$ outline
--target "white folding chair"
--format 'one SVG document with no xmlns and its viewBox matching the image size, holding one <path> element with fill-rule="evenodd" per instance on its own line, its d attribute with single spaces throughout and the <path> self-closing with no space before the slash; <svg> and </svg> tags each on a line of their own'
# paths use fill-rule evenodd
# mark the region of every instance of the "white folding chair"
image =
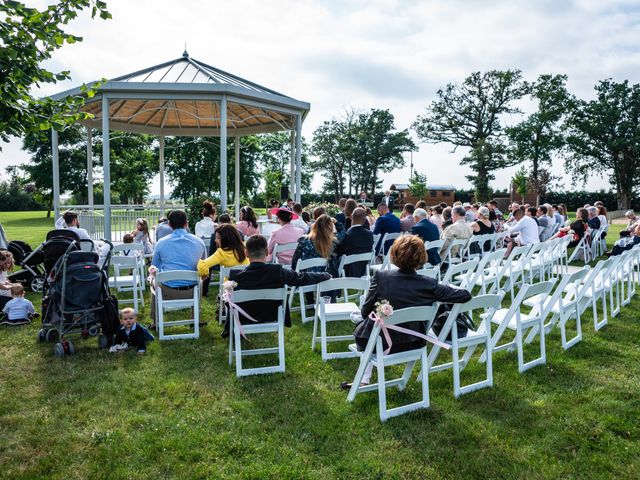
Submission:
<svg viewBox="0 0 640 480">
<path fill-rule="evenodd" d="M 449 244 L 445 252 L 441 256 L 443 263 L 454 264 L 462 262 L 464 257 L 466 246 L 469 240 L 470 239 L 453 239 Z M 457 252 L 454 254 L 453 252 Z"/>
<path fill-rule="evenodd" d="M 244 290 L 234 290 L 233 295 L 233 302 L 241 307 L 243 303 L 254 301 L 280 301 L 282 305 L 278 306 L 277 317 L 273 322 L 240 324 L 239 311 L 231 307 L 233 320 L 229 322 L 229 362 L 231 366 L 235 357 L 237 377 L 252 375 L 285 372 L 284 324 L 287 291 L 285 287 L 278 289 Z M 265 333 L 277 333 L 278 347 L 272 347 L 248 349 L 243 349 L 242 336 L 260 334 Z M 243 367 L 243 356 L 267 355 L 278 354 L 278 365 L 249 368 Z"/>
<path fill-rule="evenodd" d="M 500 307 L 504 292 L 491 295 L 480 295 L 463 304 L 455 304 L 449 313 L 447 319 L 438 335 L 438 341 L 451 344 L 452 361 L 436 365 L 435 362 L 440 352 L 442 347 L 434 344 L 428 356 L 429 373 L 452 368 L 453 372 L 454 396 L 458 397 L 463 394 L 493 385 L 491 334 L 491 324 L 494 312 Z M 461 385 L 460 373 L 467 365 L 476 348 L 484 345 L 486 354 L 485 358 L 486 378 L 482 380 L 465 386 Z M 475 319 L 479 320 L 477 331 L 468 330 L 466 337 L 458 338 L 456 319 L 459 314 L 467 314 L 473 319 L 475 311 L 483 311 L 483 315 L 478 314 Z M 462 349 L 467 349 L 461 357 L 460 353 Z M 446 339 L 451 334 L 451 340 Z"/>
<path fill-rule="evenodd" d="M 331 322 L 347 321 L 351 324 L 351 314 L 360 312 L 360 308 L 365 294 L 369 286 L 369 280 L 365 278 L 337 278 L 317 283 L 316 294 L 316 300 L 312 342 L 311 347 L 314 351 L 316 343 L 320 342 L 322 361 L 333 359 L 355 357 L 357 354 L 349 350 L 340 352 L 328 352 L 327 342 L 336 342 L 353 341 L 355 337 L 351 334 L 347 335 L 327 335 L 327 324 Z M 323 293 L 330 292 L 342 289 L 346 292 L 352 290 L 359 291 L 360 305 L 346 301 L 342 303 L 325 303 Z"/>
<path fill-rule="evenodd" d="M 158 272 L 156 276 L 156 306 L 157 326 L 160 340 L 179 339 L 190 339 L 199 337 L 200 299 L 200 287 L 198 274 L 194 271 L 177 271 L 172 271 Z M 171 281 L 186 281 L 194 284 L 192 297 L 186 299 L 164 300 L 161 285 Z M 193 312 L 193 318 L 167 321 L 164 317 L 167 311 L 185 310 L 188 309 Z M 193 326 L 193 333 L 165 334 L 165 327 Z"/>
<path fill-rule="evenodd" d="M 393 267 L 390 260 L 390 255 L 391 249 L 389 249 L 383 258 L 382 263 L 378 264 L 371 264 L 369 265 L 370 273 L 372 274 L 379 270 L 387 270 L 393 268 Z"/>
<path fill-rule="evenodd" d="M 284 244 L 275 244 L 272 253 L 272 257 L 271 259 L 272 263 L 277 264 L 281 263 L 277 255 L 287 251 L 295 251 L 299 242 L 291 242 Z M 290 266 L 290 263 L 286 264 Z"/>
<path fill-rule="evenodd" d="M 225 267 L 221 265 L 218 274 L 218 290 L 219 294 L 218 311 L 218 320 L 219 324 L 223 324 L 227 318 L 228 310 L 225 303 L 222 299 L 221 296 L 223 292 L 223 285 L 227 278 L 228 279 L 232 271 L 237 271 L 245 269 L 247 265 L 241 265 L 230 267 Z"/>
<path fill-rule="evenodd" d="M 501 264 L 503 260 L 506 249 L 501 249 L 491 252 L 487 252 L 481 257 L 475 270 L 462 274 L 458 275 L 461 285 L 470 290 L 477 286 L 481 286 L 481 293 L 485 295 L 488 291 L 498 291 L 499 277 L 503 271 Z"/>
<path fill-rule="evenodd" d="M 386 255 L 385 252 L 385 246 L 386 242 L 391 241 L 396 239 L 402 236 L 402 232 L 398 232 L 396 233 L 385 233 L 377 248 L 377 256 L 382 256 Z M 392 247 L 390 246 L 387 252 Z"/>
<path fill-rule="evenodd" d="M 353 402 L 357 394 L 377 390 L 379 403 L 379 413 L 381 421 L 415 410 L 430 407 L 428 377 L 427 354 L 426 346 L 417 349 L 396 353 L 384 354 L 384 348 L 380 334 L 381 327 L 376 324 L 373 328 L 367 346 L 363 352 L 358 351 L 355 344 L 350 345 L 350 349 L 360 355 L 360 363 L 347 398 L 347 402 Z M 418 377 L 421 382 L 421 401 L 393 408 L 387 409 L 386 389 L 390 387 L 396 387 L 401 391 L 405 389 L 410 379 L 413 368 L 419 360 L 422 367 Z M 393 326 L 412 321 L 424 321 L 428 326 L 433 320 L 438 307 L 431 306 L 427 307 L 414 307 L 396 310 L 391 317 L 385 319 L 385 324 Z M 377 382 L 367 385 L 360 385 L 368 363 L 372 363 L 377 370 Z M 405 365 L 402 377 L 391 380 L 386 379 L 385 368 L 394 365 Z"/>
<path fill-rule="evenodd" d="M 594 328 L 597 332 L 608 323 L 605 280 L 607 273 L 612 265 L 616 262 L 616 258 L 599 261 L 587 274 L 581 281 L 577 295 L 580 302 L 580 309 L 581 315 L 591 304 L 593 314 Z M 598 319 L 598 310 L 597 305 L 599 299 L 602 303 L 603 318 L 600 322 Z"/>
<path fill-rule="evenodd" d="M 442 280 L 442 283 L 456 285 L 462 288 L 467 288 L 471 276 L 475 271 L 478 265 L 479 261 L 476 257 L 474 259 L 464 262 L 456 264 L 450 264 Z"/>
<path fill-rule="evenodd" d="M 494 251 L 498 249 L 504 248 L 504 241 L 507 236 L 510 233 L 507 231 L 502 231 L 504 232 L 499 232 L 495 234 L 494 239 L 492 246 L 492 250 Z"/>
<path fill-rule="evenodd" d="M 307 306 L 306 301 L 305 294 L 309 292 L 315 292 L 316 288 L 316 284 L 298 287 L 290 287 L 289 292 L 289 303 L 290 311 L 300 311 L 302 323 L 313 321 L 316 315 L 315 310 L 313 318 L 308 317 L 305 311 L 309 308 L 313 308 L 313 305 Z M 301 260 L 297 262 L 295 271 L 299 273 L 314 267 L 322 267 L 326 268 L 328 264 L 328 260 L 324 258 L 311 258 L 313 259 Z M 299 299 L 299 307 L 293 307 L 293 300 L 296 292 L 298 293 Z"/>
<path fill-rule="evenodd" d="M 436 240 L 425 242 L 425 249 L 428 255 L 429 250 L 436 249 L 439 255 L 440 251 L 444 245 L 445 241 L 441 239 L 440 240 Z M 439 265 L 443 264 L 442 263 L 443 259 L 441 256 L 441 261 Z M 433 265 L 434 267 L 437 265 Z"/>
<path fill-rule="evenodd" d="M 492 349 L 494 353 L 505 349 L 511 351 L 517 348 L 518 366 L 520 374 L 537 365 L 546 363 L 544 322 L 549 312 L 549 308 L 544 309 L 544 303 L 554 286 L 555 280 L 530 285 L 526 284 L 521 287 L 515 299 L 508 308 L 500 308 L 493 314 L 492 322 L 498 326 L 492 337 Z M 527 362 L 524 361 L 524 349 L 523 342 L 524 336 L 532 327 L 536 327 L 539 333 L 540 351 L 540 356 Z M 515 339 L 499 345 L 499 341 L 507 329 L 515 331 Z M 521 311 L 525 300 L 534 296 L 536 300 L 529 312 Z M 484 361 L 486 351 L 480 360 Z"/>
<path fill-rule="evenodd" d="M 372 262 L 375 257 L 374 252 L 369 252 L 367 253 L 344 255 L 341 256 L 338 268 L 338 275 L 341 277 L 346 277 L 345 266 L 357 263 L 362 263 L 366 262 L 367 266 L 366 270 L 368 275 L 369 266 Z"/>
<path fill-rule="evenodd" d="M 440 273 L 440 271 L 438 267 L 424 267 L 424 268 L 417 270 L 416 273 L 427 278 L 438 279 L 438 277 Z"/>
<path fill-rule="evenodd" d="M 138 270 L 143 293 L 146 289 L 146 267 L 145 262 L 144 247 L 142 243 L 132 243 L 130 244 L 122 244 L 114 245 L 111 250 L 111 257 L 124 255 L 125 256 L 130 256 L 135 257 L 138 263 Z"/>
<path fill-rule="evenodd" d="M 508 258 L 503 261 L 502 279 L 506 279 L 505 283 L 500 288 L 501 290 L 510 292 L 512 302 L 514 298 L 514 286 L 519 282 L 523 285 L 524 267 L 528 259 L 528 254 L 531 248 L 531 245 L 525 245 L 523 246 L 518 246 L 513 248 Z"/>
<path fill-rule="evenodd" d="M 118 303 L 133 303 L 134 310 L 138 313 L 138 303 L 140 302 L 144 308 L 144 292 L 139 272 L 139 267 L 137 258 L 133 256 L 128 256 L 120 255 L 111 257 L 111 264 L 114 270 L 114 275 L 109 277 L 109 288 L 114 288 L 118 292 L 132 292 L 133 298 L 130 299 L 118 298 Z"/>
<path fill-rule="evenodd" d="M 605 230 L 601 229 L 591 231 L 591 258 L 594 259 L 602 255 L 603 255 L 604 251 L 602 249 L 602 236 Z"/>
<path fill-rule="evenodd" d="M 588 264 L 591 258 L 591 250 L 589 242 L 589 237 L 587 232 L 582 237 L 569 258 L 567 263 L 570 263 L 575 260 L 579 260 L 581 259 L 584 261 L 585 265 Z"/>
</svg>

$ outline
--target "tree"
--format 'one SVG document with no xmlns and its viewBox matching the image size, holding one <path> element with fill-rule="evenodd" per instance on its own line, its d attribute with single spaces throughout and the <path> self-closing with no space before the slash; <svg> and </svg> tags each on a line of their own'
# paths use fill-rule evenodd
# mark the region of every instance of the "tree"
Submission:
<svg viewBox="0 0 640 480">
<path fill-rule="evenodd" d="M 590 101 L 578 100 L 567 122 L 568 135 L 567 140 L 570 150 L 566 158 L 567 168 L 571 170 L 574 180 L 583 179 L 598 173 L 607 175 L 617 194 L 618 209 L 629 208 L 640 177 L 640 84 L 629 85 L 628 81 L 618 83 L 608 79 L 599 82 L 595 87 L 596 98 Z"/>
<path fill-rule="evenodd" d="M 417 197 L 421 199 L 425 196 L 428 191 L 427 182 L 427 176 L 423 174 L 420 174 L 417 170 L 413 172 L 413 175 L 410 180 L 409 189 L 411 195 Z"/>
<path fill-rule="evenodd" d="M 437 98 L 428 108 L 426 114 L 419 116 L 413 126 L 419 137 L 429 143 L 450 143 L 454 145 L 453 153 L 459 147 L 466 147 L 471 150 L 460 162 L 464 165 L 469 165 L 474 174 L 466 177 L 474 184 L 476 197 L 480 201 L 490 200 L 491 192 L 488 182 L 495 178 L 492 172 L 512 165 L 513 161 L 507 157 L 504 130 L 500 122 L 500 117 L 505 114 L 514 114 L 520 111 L 511 104 L 529 91 L 529 85 L 523 81 L 519 70 L 497 71 L 493 70 L 485 73 L 474 72 L 460 85 L 450 84 L 437 92 Z"/>
<path fill-rule="evenodd" d="M 512 178 L 512 183 L 515 189 L 516 193 L 521 196 L 521 203 L 525 203 L 525 197 L 528 192 L 529 188 L 529 176 L 527 171 L 524 166 L 518 170 Z"/>
<path fill-rule="evenodd" d="M 259 159 L 266 182 L 269 186 L 269 189 L 265 184 L 265 195 L 267 201 L 272 198 L 281 198 L 281 191 L 289 191 L 290 179 L 291 143 L 289 134 L 285 132 L 277 132 L 279 133 L 257 135 L 257 138 L 260 152 Z M 308 154 L 309 148 L 303 137 L 302 141 L 301 164 L 302 168 L 301 177 L 301 191 L 309 191 L 313 176 L 313 172 L 308 168 L 310 160 Z"/>
<path fill-rule="evenodd" d="M 323 122 L 313 133 L 312 154 L 315 158 L 311 163 L 311 167 L 325 173 L 323 186 L 323 190 L 333 192 L 336 202 L 343 194 L 345 190 L 345 176 L 347 165 L 347 158 L 344 154 L 343 124 L 335 119 Z"/>
<path fill-rule="evenodd" d="M 545 75 L 539 76 L 537 81 L 531 85 L 531 95 L 537 103 L 537 111 L 528 116 L 525 120 L 512 127 L 505 129 L 510 141 L 508 156 L 516 163 L 530 162 L 530 185 L 536 194 L 536 204 L 538 204 L 545 185 L 542 175 L 544 165 L 551 165 L 553 154 L 561 150 L 566 145 L 561 122 L 563 118 L 569 111 L 573 100 L 566 90 L 567 75 Z"/>
<path fill-rule="evenodd" d="M 54 73 L 41 66 L 44 62 L 50 59 L 53 52 L 64 45 L 82 41 L 81 37 L 66 33 L 63 28 L 83 10 L 91 6 L 92 19 L 97 14 L 103 19 L 111 18 L 105 3 L 99 0 L 62 0 L 41 10 L 26 7 L 23 3 L 11 0 L 3 0 L 0 4 L 0 90 L 0 138 L 7 142 L 10 136 L 22 136 L 26 134 L 49 129 L 53 127 L 58 130 L 90 115 L 78 111 L 78 107 L 85 103 L 82 96 L 69 97 L 63 100 L 41 99 L 34 97 L 31 92 L 33 88 L 45 83 L 55 83 L 71 78 L 68 71 Z M 93 96 L 93 90 L 84 87 L 83 92 L 89 96 Z"/>
</svg>

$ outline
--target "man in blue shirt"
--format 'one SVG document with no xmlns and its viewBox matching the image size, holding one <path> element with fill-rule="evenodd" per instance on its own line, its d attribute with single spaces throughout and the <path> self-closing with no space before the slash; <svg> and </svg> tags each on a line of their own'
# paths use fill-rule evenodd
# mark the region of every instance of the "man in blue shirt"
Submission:
<svg viewBox="0 0 640 480">
<path fill-rule="evenodd" d="M 415 235 L 419 236 L 425 242 L 435 241 L 440 239 L 440 234 L 436 225 L 429 221 L 426 210 L 419 208 L 414 211 L 414 216 L 415 224 L 410 231 Z M 427 251 L 428 257 L 428 262 L 432 265 L 437 265 L 441 263 L 441 258 L 439 254 L 438 248 L 432 248 Z"/>
<path fill-rule="evenodd" d="M 169 225 L 173 230 L 171 234 L 160 239 L 155 246 L 152 265 L 160 271 L 184 270 L 196 272 L 198 260 L 206 258 L 205 246 L 202 240 L 187 231 L 187 218 L 184 211 L 176 210 L 169 213 Z M 183 280 L 174 280 L 161 285 L 163 299 L 168 300 L 189 298 L 193 297 L 193 289 L 196 283 Z M 152 327 L 155 327 L 156 315 L 155 295 L 152 295 L 151 310 Z"/>
<path fill-rule="evenodd" d="M 401 228 L 400 219 L 390 212 L 389 208 L 386 204 L 382 203 L 378 205 L 377 209 L 379 217 L 376 221 L 373 233 L 375 235 L 380 234 L 381 236 L 376 248 L 376 252 L 378 252 L 380 248 L 380 243 L 386 233 L 397 233 L 401 232 Z M 385 242 L 383 255 L 386 253 L 393 243 L 393 240 L 389 240 Z"/>
</svg>

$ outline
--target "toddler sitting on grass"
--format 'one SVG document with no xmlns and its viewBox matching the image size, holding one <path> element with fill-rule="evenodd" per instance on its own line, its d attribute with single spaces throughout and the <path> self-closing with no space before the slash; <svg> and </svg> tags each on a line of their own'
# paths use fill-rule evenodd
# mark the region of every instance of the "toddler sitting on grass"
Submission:
<svg viewBox="0 0 640 480">
<path fill-rule="evenodd" d="M 113 345 L 109 351 L 113 353 L 135 348 L 138 354 L 144 354 L 146 350 L 147 335 L 150 335 L 142 326 L 137 323 L 137 314 L 133 308 L 125 308 L 120 311 L 120 321 L 121 325 L 115 335 Z"/>
<path fill-rule="evenodd" d="M 23 286 L 18 284 L 11 287 L 11 292 L 12 300 L 6 303 L 2 311 L 4 315 L 0 324 L 11 325 L 22 325 L 29 324 L 34 316 L 36 315 L 32 302 L 24 298 L 25 291 Z"/>
</svg>

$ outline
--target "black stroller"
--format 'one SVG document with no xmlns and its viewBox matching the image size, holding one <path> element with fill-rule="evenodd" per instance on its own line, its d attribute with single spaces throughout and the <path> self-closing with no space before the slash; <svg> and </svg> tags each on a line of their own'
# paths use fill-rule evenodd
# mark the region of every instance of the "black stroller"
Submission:
<svg viewBox="0 0 640 480">
<path fill-rule="evenodd" d="M 21 267 L 18 271 L 14 272 L 8 276 L 8 280 L 13 283 L 20 283 L 34 292 L 41 292 L 42 290 L 45 278 L 45 272 L 42 264 L 44 260 L 44 256 L 41 250 L 33 251 L 30 245 L 23 241 L 16 240 L 9 242 L 7 247 L 8 251 L 12 253 L 16 264 Z"/>
<path fill-rule="evenodd" d="M 84 340 L 90 336 L 97 336 L 99 349 L 108 347 L 118 327 L 117 301 L 108 293 L 108 273 L 109 264 L 108 257 L 101 268 L 98 254 L 92 251 L 82 251 L 77 241 L 70 241 L 66 250 L 50 270 L 43 289 L 42 311 L 43 309 L 42 328 L 38 333 L 39 341 L 57 342 L 54 347 L 54 354 L 60 357 L 75 353 L 74 345 L 64 337 L 72 333 L 80 333 Z M 45 269 L 47 264 L 45 255 Z"/>
</svg>

